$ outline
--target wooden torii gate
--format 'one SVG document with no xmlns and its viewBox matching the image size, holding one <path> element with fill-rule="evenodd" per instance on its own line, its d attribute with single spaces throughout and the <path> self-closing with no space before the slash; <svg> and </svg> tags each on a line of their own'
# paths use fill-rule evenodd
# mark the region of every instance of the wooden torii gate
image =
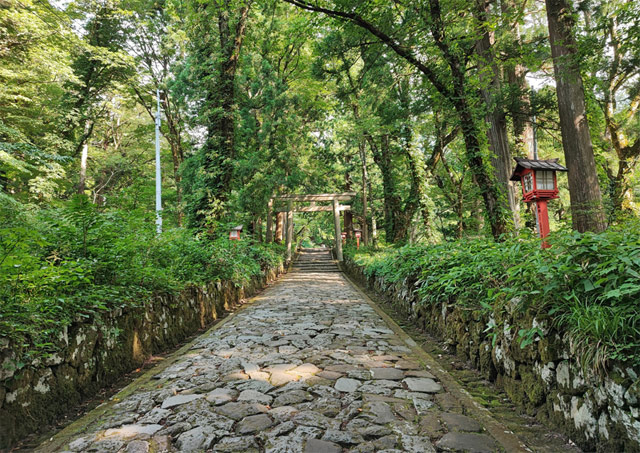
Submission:
<svg viewBox="0 0 640 453">
<path fill-rule="evenodd" d="M 336 257 L 339 261 L 343 261 L 342 243 L 340 217 L 340 211 L 350 210 L 350 206 L 340 205 L 341 201 L 349 201 L 357 194 L 354 192 L 347 192 L 343 193 L 336 193 L 304 195 L 290 194 L 273 197 L 269 202 L 268 207 L 266 240 L 269 242 L 273 241 L 273 222 L 272 215 L 274 201 L 287 201 L 287 208 L 275 209 L 275 212 L 286 212 L 285 219 L 286 226 L 285 231 L 285 241 L 287 249 L 287 260 L 291 260 L 292 254 L 293 230 L 293 212 L 329 212 L 333 211 L 334 215 Z M 294 208 L 293 202 L 321 202 L 323 201 L 332 201 L 332 206 L 304 206 Z"/>
</svg>

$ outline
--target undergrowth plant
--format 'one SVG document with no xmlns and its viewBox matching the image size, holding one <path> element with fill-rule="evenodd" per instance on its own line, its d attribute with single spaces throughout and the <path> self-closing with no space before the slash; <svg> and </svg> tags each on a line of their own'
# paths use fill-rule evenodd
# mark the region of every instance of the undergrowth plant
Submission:
<svg viewBox="0 0 640 453">
<path fill-rule="evenodd" d="M 599 234 L 570 232 L 554 233 L 551 249 L 542 249 L 537 238 L 523 236 L 498 243 L 472 238 L 435 245 L 406 246 L 398 248 L 346 250 L 346 255 L 362 266 L 367 277 L 375 277 L 390 285 L 400 281 L 414 286 L 421 304 L 429 306 L 445 303 L 454 304 L 486 313 L 486 319 L 492 319 L 491 315 L 505 309 L 505 304 L 547 320 L 554 329 L 566 335 L 570 348 L 580 359 L 583 366 L 602 371 L 606 369 L 609 361 L 617 361 L 640 366 L 640 311 L 637 306 L 640 295 L 640 223 L 633 221 Z M 526 347 L 545 334 L 537 325 L 518 326 L 518 341 L 521 347 Z M 496 326 L 488 324 L 486 334 L 496 336 Z"/>
<path fill-rule="evenodd" d="M 229 241 L 227 237 L 212 237 L 183 228 L 169 229 L 157 236 L 153 215 L 143 212 L 114 210 L 100 211 L 84 197 L 79 196 L 70 201 L 48 209 L 39 209 L 14 202 L 7 198 L 0 198 L 0 338 L 10 342 L 16 350 L 21 348 L 26 358 L 32 359 L 56 351 L 60 346 L 56 339 L 63 329 L 74 321 L 117 308 L 143 305 L 155 294 L 175 294 L 190 285 L 202 285 L 226 279 L 239 286 L 266 269 L 283 261 L 283 247 L 275 244 L 258 244 L 249 240 Z"/>
</svg>

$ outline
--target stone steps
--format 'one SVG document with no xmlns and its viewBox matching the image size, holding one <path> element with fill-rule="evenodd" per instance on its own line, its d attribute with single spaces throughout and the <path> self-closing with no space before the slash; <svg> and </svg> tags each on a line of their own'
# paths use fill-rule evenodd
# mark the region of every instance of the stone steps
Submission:
<svg viewBox="0 0 640 453">
<path fill-rule="evenodd" d="M 337 265 L 337 262 L 332 259 L 330 252 L 326 249 L 303 249 L 300 253 L 292 268 L 292 272 L 297 273 L 337 273 L 341 272 Z"/>
</svg>

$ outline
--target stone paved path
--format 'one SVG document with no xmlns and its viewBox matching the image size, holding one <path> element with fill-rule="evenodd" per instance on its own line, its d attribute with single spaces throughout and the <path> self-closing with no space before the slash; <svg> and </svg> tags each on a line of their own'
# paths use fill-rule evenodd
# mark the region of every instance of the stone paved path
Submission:
<svg viewBox="0 0 640 453">
<path fill-rule="evenodd" d="M 209 451 L 222 452 L 366 452 L 503 451 L 498 443 L 487 434 L 479 422 L 462 414 L 462 406 L 421 363 L 404 341 L 396 335 L 361 295 L 328 261 L 328 254 L 310 251 L 303 255 L 295 270 L 266 291 L 252 304 L 199 338 L 180 359 L 154 376 L 150 383 L 116 403 L 104 416 L 89 422 L 65 444 L 62 450 L 112 452 Z"/>
</svg>

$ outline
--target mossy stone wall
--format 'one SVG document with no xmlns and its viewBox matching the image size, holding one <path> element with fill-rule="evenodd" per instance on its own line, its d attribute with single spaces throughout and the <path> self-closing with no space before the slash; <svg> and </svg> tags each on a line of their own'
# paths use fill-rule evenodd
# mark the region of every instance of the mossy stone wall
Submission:
<svg viewBox="0 0 640 453">
<path fill-rule="evenodd" d="M 426 306 L 418 303 L 415 282 L 406 280 L 398 283 L 387 282 L 381 277 L 367 278 L 362 267 L 350 259 L 345 259 L 344 268 L 351 277 L 382 296 L 411 317 L 412 322 L 420 328 L 442 339 L 461 357 L 468 360 L 488 378 L 493 381 L 525 412 L 554 427 L 562 430 L 585 451 L 618 452 L 640 452 L 640 370 L 620 364 L 612 364 L 609 369 L 597 373 L 582 366 L 563 332 L 553 331 L 548 315 L 519 309 L 516 301 L 511 301 L 504 309 L 490 313 L 470 309 L 454 300 L 435 306 Z M 521 348 L 517 330 L 537 327 L 543 331 L 542 338 L 537 337 L 531 345 Z"/>
<path fill-rule="evenodd" d="M 237 287 L 230 282 L 217 282 L 204 287 L 192 287 L 175 296 L 157 296 L 141 307 L 121 309 L 90 319 L 79 320 L 65 329 L 59 338 L 59 353 L 42 360 L 38 360 L 19 370 L 13 371 L 11 365 L 18 355 L 17 347 L 7 342 L 0 343 L 0 449 L 9 447 L 27 435 L 38 432 L 85 399 L 92 397 L 100 389 L 115 382 L 125 374 L 141 366 L 150 355 L 164 351 L 176 345 L 199 330 L 207 327 L 242 299 L 253 295 L 285 270 L 281 267 L 267 270 L 261 277 L 255 277 L 243 287 Z"/>
</svg>

